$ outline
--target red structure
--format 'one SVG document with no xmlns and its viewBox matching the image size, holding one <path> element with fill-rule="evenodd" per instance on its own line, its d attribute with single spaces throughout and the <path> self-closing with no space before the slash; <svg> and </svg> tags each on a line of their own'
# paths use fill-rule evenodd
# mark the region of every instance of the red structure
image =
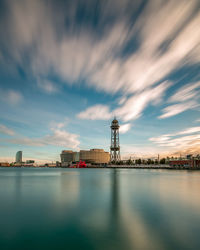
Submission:
<svg viewBox="0 0 200 250">
<path fill-rule="evenodd" d="M 86 168 L 87 165 L 86 165 L 85 161 L 81 161 L 81 160 L 77 163 L 75 163 L 77 164 L 70 167 L 72 168 Z"/>
</svg>

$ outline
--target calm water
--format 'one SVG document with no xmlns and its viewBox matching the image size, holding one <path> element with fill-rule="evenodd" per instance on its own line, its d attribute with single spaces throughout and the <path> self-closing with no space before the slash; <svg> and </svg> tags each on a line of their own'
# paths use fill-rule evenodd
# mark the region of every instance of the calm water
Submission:
<svg viewBox="0 0 200 250">
<path fill-rule="evenodd" d="M 140 170 L 134 169 L 128 170 L 98 169 L 12 169 L 0 168 L 0 249 L 70 249 L 95 249 L 99 250 L 110 249 L 121 249 L 125 250 L 132 249 L 200 249 L 200 172 L 178 171 Z"/>
</svg>

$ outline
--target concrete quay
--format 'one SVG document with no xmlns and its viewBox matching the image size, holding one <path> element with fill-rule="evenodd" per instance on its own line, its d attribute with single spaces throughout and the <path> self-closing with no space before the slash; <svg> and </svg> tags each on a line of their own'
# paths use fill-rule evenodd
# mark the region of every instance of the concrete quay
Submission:
<svg viewBox="0 0 200 250">
<path fill-rule="evenodd" d="M 194 168 L 194 167 L 187 166 L 189 167 L 185 167 L 179 166 L 181 167 L 176 166 L 176 167 L 168 165 L 145 165 L 139 164 L 141 165 L 107 165 L 106 167 L 102 166 L 103 167 L 96 165 L 88 166 L 85 168 L 105 168 L 114 169 L 112 168 L 119 169 L 155 169 L 159 170 L 159 169 L 176 170 L 200 170 L 200 168 L 198 167 Z"/>
</svg>

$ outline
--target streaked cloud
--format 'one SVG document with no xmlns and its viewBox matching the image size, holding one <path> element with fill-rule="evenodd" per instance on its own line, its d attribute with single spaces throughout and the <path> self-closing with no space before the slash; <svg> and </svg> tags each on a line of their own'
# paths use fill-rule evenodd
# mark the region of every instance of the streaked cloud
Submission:
<svg viewBox="0 0 200 250">
<path fill-rule="evenodd" d="M 170 105 L 164 108 L 162 111 L 163 114 L 158 117 L 161 119 L 167 118 L 173 116 L 174 116 L 183 112 L 187 110 L 193 109 L 197 108 L 200 104 L 199 102 L 200 94 L 200 82 L 198 81 L 199 82 L 190 83 L 185 85 L 180 88 L 169 98 L 168 102 L 173 103 L 178 103 L 176 104 Z"/>
<path fill-rule="evenodd" d="M 57 128 L 59 129 L 54 129 L 52 134 L 45 136 L 43 141 L 45 145 L 52 145 L 61 146 L 74 149 L 77 149 L 80 143 L 79 139 L 77 138 L 80 137 L 76 134 L 69 133 L 69 132 L 63 129 L 61 129 Z"/>
<path fill-rule="evenodd" d="M 165 90 L 172 84 L 169 82 L 164 82 L 153 88 L 148 89 L 140 93 L 134 95 L 127 99 L 123 106 L 120 107 L 115 110 L 114 113 L 118 114 L 118 115 L 123 121 L 127 121 L 136 119 L 142 115 L 142 113 L 146 107 L 150 104 L 156 104 L 160 102 L 165 92 Z"/>
<path fill-rule="evenodd" d="M 159 146 L 163 148 L 167 149 L 172 153 L 177 152 L 181 153 L 182 152 L 188 152 L 192 150 L 195 153 L 199 153 L 200 147 L 200 127 L 191 127 L 175 133 L 169 134 L 165 134 L 157 137 L 153 137 L 149 139 L 149 140 L 153 142 Z"/>
<path fill-rule="evenodd" d="M 169 98 L 169 102 L 182 102 L 187 101 L 191 99 L 198 98 L 200 97 L 200 81 L 197 82 L 193 83 L 190 83 L 183 86 L 179 89 L 178 89 L 176 93 Z"/>
<path fill-rule="evenodd" d="M 78 113 L 78 118 L 84 119 L 99 120 L 105 120 L 109 119 L 115 114 L 125 122 L 139 118 L 146 107 L 150 104 L 156 105 L 157 104 L 161 101 L 166 89 L 170 86 L 171 86 L 171 82 L 166 81 L 153 88 L 150 88 L 141 92 L 135 94 L 123 101 L 123 105 L 117 108 L 112 111 L 110 111 L 108 106 L 102 105 L 97 105 L 90 107 L 84 111 L 79 114 Z"/>
<path fill-rule="evenodd" d="M 164 113 L 157 118 L 162 119 L 167 118 L 173 116 L 174 116 L 183 112 L 187 110 L 193 109 L 199 106 L 199 104 L 195 101 L 188 101 L 190 102 L 181 103 L 168 106 L 161 111 Z"/>
<path fill-rule="evenodd" d="M 170 138 L 169 140 L 165 140 L 163 141 L 161 137 L 162 142 L 158 140 L 154 142 L 159 143 L 160 146 L 164 146 L 178 148 L 176 147 L 184 148 L 186 146 L 191 147 L 189 146 L 200 145 L 200 135 L 198 134 L 196 135 L 190 135 L 179 137 L 174 139 Z"/>
<path fill-rule="evenodd" d="M 125 124 L 120 125 L 119 132 L 120 130 L 120 134 L 124 134 L 130 130 L 131 126 L 131 124 L 129 123 Z"/>
<path fill-rule="evenodd" d="M 150 158 L 148 157 L 154 158 L 158 158 L 158 154 L 161 153 L 159 154 L 163 153 L 163 149 L 158 148 L 160 147 L 155 147 L 144 145 L 125 144 L 124 144 L 121 145 L 122 156 L 123 154 L 123 159 L 130 159 L 131 156 L 131 159 L 146 158 Z"/>
<path fill-rule="evenodd" d="M 38 147 L 46 146 L 50 145 L 55 146 L 64 147 L 68 148 L 77 149 L 80 143 L 79 139 L 79 135 L 71 133 L 70 133 L 65 129 L 63 129 L 63 127 L 61 123 L 60 123 L 56 126 L 58 127 L 51 128 L 51 133 L 48 134 L 43 137 L 39 138 L 31 137 L 27 137 L 19 135 L 18 134 L 15 138 L 3 140 L 0 141 L 5 141 L 11 143 L 11 144 L 24 145 Z"/>
<path fill-rule="evenodd" d="M 193 127 L 186 129 L 177 133 L 177 135 L 188 134 L 193 133 L 200 132 L 200 127 Z"/>
<path fill-rule="evenodd" d="M 81 119 L 97 120 L 112 119 L 115 114 L 124 123 L 121 127 L 121 132 L 131 130 L 130 122 L 146 114 L 145 110 L 152 110 L 151 116 L 152 120 L 158 117 L 162 119 L 175 116 L 188 110 L 199 108 L 199 73 L 184 78 L 181 72 L 186 72 L 200 63 L 200 25 L 199 0 L 168 0 L 151 0 L 147 1 L 117 0 L 98 1 L 84 0 L 55 1 L 51 0 L 21 0 L 17 1 L 3 0 L 3 14 L 0 18 L 0 68 L 3 64 L 3 72 L 13 78 L 17 75 L 18 81 L 9 83 L 12 87 L 6 90 L 5 86 L 0 89 L 0 101 L 4 104 L 9 104 L 7 118 L 14 117 L 18 121 L 24 112 L 21 106 L 18 114 L 12 107 L 24 102 L 24 106 L 29 103 L 31 111 L 31 105 L 40 106 L 42 102 L 37 105 L 34 103 L 40 93 L 36 91 L 34 98 L 27 100 L 29 89 L 34 81 L 37 88 L 45 93 L 53 95 L 42 100 L 47 102 L 51 99 L 50 109 L 53 103 L 63 103 L 52 116 L 54 120 L 57 112 L 64 116 L 62 112 L 65 106 L 79 117 L 76 135 L 69 133 L 64 122 L 52 126 L 49 135 L 44 135 L 40 138 L 22 137 L 15 135 L 15 138 L 10 139 L 10 143 L 37 146 L 53 145 L 67 147 L 78 146 L 81 123 Z M 193 144 L 198 143 L 197 133 L 198 128 L 190 128 L 184 130 L 179 134 L 174 135 L 167 132 L 151 141 L 155 146 L 166 145 L 173 147 L 182 143 L 187 147 L 190 139 Z M 82 98 L 81 90 L 84 89 L 84 98 L 91 101 L 92 105 L 83 110 L 80 109 L 88 103 L 82 105 L 76 102 L 76 106 L 70 99 L 68 103 L 58 98 L 62 87 L 58 84 L 69 85 L 63 89 L 63 97 L 69 91 L 69 96 L 73 95 L 73 91 Z M 100 103 L 98 98 L 90 98 L 90 88 L 93 92 L 95 97 L 105 94 L 109 96 L 108 100 Z M 40 121 L 47 118 L 39 109 L 35 116 Z M 163 120 L 157 120 L 154 126 L 160 126 Z M 44 108 L 48 110 L 48 103 L 45 103 Z M 145 149 L 151 151 L 151 146 Z M 149 119 L 144 117 L 145 122 Z M 166 120 L 166 130 L 168 125 Z"/>
<path fill-rule="evenodd" d="M 17 63 L 23 64 L 22 52 L 29 51 L 30 67 L 26 70 L 31 70 L 34 77 L 45 80 L 38 81 L 38 87 L 43 89 L 47 93 L 57 92 L 58 88 L 53 82 L 44 79 L 52 72 L 69 84 L 74 84 L 83 80 L 90 87 L 110 93 L 123 92 L 124 96 L 118 105 L 123 105 L 115 110 L 125 122 L 140 117 L 143 111 L 157 96 L 151 91 L 158 91 L 157 83 L 165 78 L 179 66 L 196 63 L 198 58 L 194 55 L 199 51 L 200 35 L 199 23 L 200 15 L 196 10 L 198 4 L 198 0 L 167 1 L 161 0 L 148 2 L 134 24 L 130 25 L 130 14 L 127 7 L 133 6 L 133 11 L 140 7 L 141 2 L 133 4 L 129 1 L 111 1 L 99 3 L 99 24 L 103 31 L 98 40 L 95 29 L 86 25 L 77 25 L 76 14 L 79 7 L 78 2 L 70 2 L 68 9 L 63 10 L 61 5 L 56 5 L 52 2 L 47 5 L 46 1 L 29 1 L 22 0 L 18 2 L 8 1 L 7 6 L 12 15 L 5 18 L 4 23 L 8 30 L 5 36 L 6 48 L 9 44 L 9 53 Z M 78 118 L 85 119 L 109 119 L 111 115 L 108 108 L 103 105 L 97 105 L 79 113 Z M 170 117 L 197 106 L 193 101 L 185 104 L 177 104 L 165 108 L 160 118 Z M 179 100 L 181 95 L 186 100 L 197 94 L 193 91 L 199 86 L 197 82 L 192 87 L 188 85 L 170 98 L 170 101 Z M 137 50 L 124 57 L 122 53 L 127 44 L 136 33 L 139 45 Z M 110 24 L 105 23 L 111 16 L 115 17 Z M 86 6 L 92 5 L 91 1 L 85 1 Z M 61 14 L 55 16 L 54 8 Z M 116 12 L 112 12 L 114 4 Z M 97 110 L 101 113 L 93 115 Z M 19 98 L 15 96 L 13 100 Z M 66 28 L 66 19 L 68 23 Z"/>
<path fill-rule="evenodd" d="M 57 84 L 49 80 L 44 79 L 46 80 L 39 79 L 37 82 L 37 86 L 46 93 L 49 94 L 51 94 L 59 92 L 59 88 L 58 88 Z"/>
<path fill-rule="evenodd" d="M 195 0 L 187 1 L 167 1 L 162 0 L 154 1 L 149 1 L 145 6 L 143 11 L 134 24 L 130 25 L 130 20 L 132 12 L 128 9 L 137 10 L 142 2 L 136 3 L 129 1 L 108 1 L 99 3 L 99 24 L 103 31 L 98 40 L 96 31 L 90 26 L 84 25 L 77 25 L 76 14 L 80 7 L 77 1 L 70 2 L 67 9 L 62 10 L 62 5 L 56 6 L 51 2 L 47 5 L 46 1 L 28 1 L 22 0 L 17 2 L 7 1 L 7 5 L 12 15 L 7 17 L 4 22 L 8 30 L 5 37 L 6 44 L 9 40 L 9 47 L 11 56 L 19 63 L 23 64 L 22 52 L 29 51 L 30 64 L 30 68 L 34 76 L 48 76 L 49 73 L 53 72 L 69 84 L 75 83 L 81 79 L 85 79 L 88 86 L 111 93 L 122 91 L 126 93 L 131 93 L 144 90 L 145 88 L 153 86 L 164 78 L 177 67 L 189 63 L 196 63 L 197 59 L 195 52 L 199 52 L 200 31 L 199 26 L 200 14 L 195 12 L 199 2 Z M 136 33 L 139 44 L 139 48 L 134 53 L 130 53 L 127 57 L 118 57 L 122 53 L 127 44 Z M 92 3 L 86 0 L 85 6 L 91 7 Z M 107 22 L 113 15 L 113 22 Z M 55 15 L 55 9 L 61 14 Z M 65 26 L 67 19 L 68 27 Z M 115 6 L 115 13 L 112 6 Z"/>
<path fill-rule="evenodd" d="M 5 104 L 15 105 L 20 104 L 23 100 L 23 95 L 18 91 L 11 89 L 5 90 L 7 89 L 0 89 L 0 101 L 7 103 Z"/>
<path fill-rule="evenodd" d="M 13 136 L 15 134 L 14 130 L 11 129 L 2 124 L 0 124 L 0 133 L 7 134 L 5 135 Z"/>
<path fill-rule="evenodd" d="M 109 107 L 105 105 L 99 105 L 101 104 L 90 107 L 84 111 L 78 114 L 77 117 L 81 119 L 96 120 L 104 120 L 111 119 L 113 115 L 112 114 L 109 109 Z"/>
</svg>

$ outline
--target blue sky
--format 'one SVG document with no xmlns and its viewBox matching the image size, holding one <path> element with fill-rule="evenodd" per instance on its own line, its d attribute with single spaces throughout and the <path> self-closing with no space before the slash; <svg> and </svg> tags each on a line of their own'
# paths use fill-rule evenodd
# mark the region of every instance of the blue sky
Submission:
<svg viewBox="0 0 200 250">
<path fill-rule="evenodd" d="M 14 161 L 16 151 L 23 150 L 24 159 L 34 159 L 38 161 L 52 161 L 59 160 L 59 155 L 62 149 L 77 149 L 102 148 L 109 152 L 110 140 L 110 123 L 115 115 L 121 124 L 120 133 L 121 154 L 123 158 L 134 157 L 155 157 L 158 153 L 162 156 L 192 153 L 196 154 L 200 152 L 200 17 L 200 4 L 198 0 L 179 0 L 175 1 L 153 0 L 145 1 L 113 0 L 101 1 L 89 0 L 69 1 L 21 0 L 16 1 L 6 0 L 0 2 L 0 161 Z"/>
</svg>

